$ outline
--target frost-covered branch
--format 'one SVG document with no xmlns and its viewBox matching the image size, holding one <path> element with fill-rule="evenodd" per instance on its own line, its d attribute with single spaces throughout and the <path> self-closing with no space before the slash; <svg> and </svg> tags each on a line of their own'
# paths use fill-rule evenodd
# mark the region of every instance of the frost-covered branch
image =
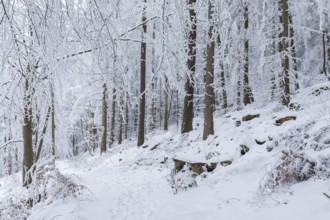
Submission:
<svg viewBox="0 0 330 220">
<path fill-rule="evenodd" d="M 21 143 L 24 141 L 20 140 L 13 140 L 9 141 L 5 143 L 0 146 L 0 150 L 4 148 L 8 145 L 9 145 L 13 143 Z"/>
</svg>

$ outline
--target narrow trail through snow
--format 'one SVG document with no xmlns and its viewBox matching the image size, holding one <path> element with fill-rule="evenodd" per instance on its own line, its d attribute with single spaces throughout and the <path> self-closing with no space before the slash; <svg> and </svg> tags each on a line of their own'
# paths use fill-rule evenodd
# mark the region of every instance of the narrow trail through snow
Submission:
<svg viewBox="0 0 330 220">
<path fill-rule="evenodd" d="M 190 197 L 179 195 L 174 195 L 168 180 L 170 169 L 165 167 L 161 168 L 155 164 L 141 165 L 136 165 L 137 162 L 128 160 L 119 162 L 116 155 L 112 155 L 111 157 L 94 159 L 93 163 L 81 163 L 81 161 L 60 161 L 57 165 L 63 174 L 76 178 L 80 184 L 86 186 L 90 192 L 90 195 L 78 200 L 72 199 L 68 199 L 56 202 L 47 207 L 40 210 L 36 206 L 36 210 L 29 219 L 90 219 L 97 220 L 101 219 L 128 220 L 158 220 L 175 219 L 179 218 L 183 220 L 190 219 L 192 215 L 199 219 L 215 219 L 218 215 L 218 208 L 215 201 L 211 199 L 212 195 L 211 188 L 205 187 L 197 193 L 190 193 Z M 200 196 L 205 193 L 209 195 L 205 197 Z"/>
</svg>

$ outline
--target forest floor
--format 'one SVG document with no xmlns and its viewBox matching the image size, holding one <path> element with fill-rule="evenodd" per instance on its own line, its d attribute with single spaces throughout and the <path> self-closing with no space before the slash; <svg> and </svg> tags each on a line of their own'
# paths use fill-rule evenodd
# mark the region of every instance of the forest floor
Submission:
<svg viewBox="0 0 330 220">
<path fill-rule="evenodd" d="M 56 165 L 63 174 L 88 189 L 80 196 L 57 200 L 47 205 L 43 203 L 35 205 L 28 219 L 34 220 L 51 219 L 131 220 L 197 220 L 201 219 L 208 220 L 220 219 L 235 220 L 267 220 L 290 219 L 308 220 L 312 219 L 328 220 L 330 215 L 330 200 L 322 193 L 330 194 L 330 180 L 327 175 L 330 169 L 330 90 L 315 96 L 310 93 L 316 89 L 312 88 L 302 93 L 294 99 L 302 106 L 299 111 L 280 108 L 275 104 L 263 106 L 252 105 L 243 110 L 234 111 L 215 118 L 215 135 L 210 137 L 206 141 L 202 141 L 202 119 L 197 117 L 194 121 L 194 131 L 184 135 L 180 135 L 176 127 L 171 127 L 169 131 L 156 131 L 148 135 L 144 147 L 137 148 L 135 140 L 127 141 L 110 149 L 101 157 L 97 152 L 93 157 L 87 154 L 69 159 L 56 161 Z M 312 161 L 316 166 L 311 170 L 299 170 L 305 178 L 301 181 L 283 181 L 274 187 L 274 172 L 283 161 L 283 151 L 289 150 L 299 151 L 306 158 L 299 163 L 294 161 L 286 165 L 289 171 L 307 161 Z M 189 169 L 174 175 L 173 171 L 174 165 L 172 158 L 196 162 L 219 163 L 216 169 L 193 178 Z M 274 121 L 287 116 L 295 116 L 297 120 L 290 120 L 279 126 Z M 250 121 L 242 121 L 241 118 L 249 114 L 259 114 L 260 116 Z M 249 151 L 242 155 L 242 145 L 248 146 Z M 224 166 L 219 164 L 225 161 L 231 161 L 232 165 Z M 4 187 L 9 180 L 0 179 L 0 184 Z M 0 188 L 0 200 L 4 188 Z M 265 143 L 259 145 L 256 141 Z"/>
</svg>

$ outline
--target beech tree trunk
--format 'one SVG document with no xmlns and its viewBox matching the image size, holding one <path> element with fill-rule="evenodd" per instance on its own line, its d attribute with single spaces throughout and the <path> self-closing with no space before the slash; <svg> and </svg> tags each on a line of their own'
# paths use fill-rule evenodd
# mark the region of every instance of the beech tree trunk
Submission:
<svg viewBox="0 0 330 220">
<path fill-rule="evenodd" d="M 118 144 L 122 144 L 123 137 L 122 132 L 123 134 L 123 123 L 124 107 L 124 98 L 122 94 L 120 100 L 120 105 L 119 120 L 118 138 Z"/>
<path fill-rule="evenodd" d="M 209 135 L 213 135 L 214 133 L 214 127 L 213 116 L 215 99 L 214 98 L 214 86 L 213 88 L 214 82 L 214 57 L 215 43 L 213 37 L 213 17 L 214 11 L 213 4 L 212 0 L 208 0 L 208 14 L 209 28 L 208 33 L 209 41 L 207 45 L 207 61 L 205 75 L 204 77 L 205 81 L 205 97 L 204 102 L 205 106 L 204 113 L 204 123 L 203 136 L 203 140 L 206 140 Z"/>
<path fill-rule="evenodd" d="M 88 125 L 89 142 L 89 148 L 91 152 L 94 152 L 97 146 L 97 130 L 95 126 L 94 121 L 95 114 L 90 108 L 88 111 Z"/>
<path fill-rule="evenodd" d="M 217 39 L 217 46 L 219 51 L 220 59 L 219 63 L 220 67 L 220 84 L 222 96 L 222 107 L 224 110 L 228 108 L 227 94 L 226 87 L 226 83 L 224 67 L 223 63 L 224 55 L 223 57 L 221 50 L 222 52 L 222 47 L 221 36 L 222 35 L 218 34 Z"/>
<path fill-rule="evenodd" d="M 125 111 L 125 139 L 128 139 L 128 134 L 129 118 L 129 109 L 128 102 L 129 102 L 128 98 L 128 94 L 126 92 L 126 96 Z"/>
<path fill-rule="evenodd" d="M 327 52 L 326 48 L 327 46 L 326 39 L 327 31 L 325 30 L 323 30 L 323 36 L 322 34 L 323 44 L 323 72 L 329 81 L 330 81 L 330 77 L 328 77 L 327 64 Z"/>
<path fill-rule="evenodd" d="M 278 75 L 277 76 L 276 71 L 273 67 L 271 70 L 271 101 L 274 101 L 277 94 L 277 82 L 278 82 L 276 78 Z M 277 43 L 278 39 L 276 35 L 274 34 L 272 37 L 272 44 L 271 53 L 274 57 L 278 52 L 278 49 L 280 49 L 276 46 L 278 45 Z M 272 19 L 272 26 L 275 31 L 277 27 L 277 21 L 278 23 L 277 17 L 276 17 Z M 273 3 L 274 8 L 276 8 L 276 2 Z"/>
<path fill-rule="evenodd" d="M 247 4 L 244 8 L 244 53 L 244 69 L 243 88 L 243 101 L 244 105 L 250 104 L 255 101 L 254 100 L 251 88 L 249 84 L 249 41 L 247 37 L 248 30 L 249 26 L 249 16 L 248 8 Z"/>
<path fill-rule="evenodd" d="M 165 98 L 164 115 L 164 130 L 166 131 L 168 130 L 168 126 L 169 112 L 169 96 L 168 92 L 169 94 L 168 83 L 168 79 L 166 75 L 165 77 L 165 86 L 164 84 L 165 89 L 164 92 Z"/>
<path fill-rule="evenodd" d="M 282 30 L 280 42 L 280 52 L 282 55 L 282 70 L 280 74 L 280 80 L 281 94 L 282 104 L 286 106 L 288 106 L 290 102 L 290 88 L 289 67 L 289 44 L 288 40 L 289 36 L 289 9 L 288 0 L 280 0 L 280 13 L 281 11 L 280 21 L 282 25 Z"/>
<path fill-rule="evenodd" d="M 141 45 L 141 57 L 140 84 L 140 104 L 139 115 L 138 136 L 138 140 L 137 145 L 138 147 L 143 145 L 145 140 L 145 101 L 146 95 L 145 97 L 146 71 L 146 47 L 145 36 L 147 32 L 147 28 L 146 19 L 147 21 L 146 14 L 146 6 L 144 6 L 143 11 L 142 20 L 143 26 L 142 24 L 143 33 Z M 145 5 L 147 2 L 147 0 L 144 0 Z"/>
<path fill-rule="evenodd" d="M 56 152 L 56 147 L 55 138 L 56 140 L 55 131 L 56 127 L 55 126 L 55 100 L 54 87 L 53 83 L 55 82 L 52 82 L 51 85 L 51 132 L 52 148 L 52 156 L 54 156 L 55 158 Z M 52 80 L 54 80 L 53 78 Z"/>
<path fill-rule="evenodd" d="M 24 91 L 24 103 L 23 124 L 23 146 L 24 150 L 23 161 L 23 186 L 28 186 L 32 181 L 32 176 L 31 169 L 33 165 L 34 161 L 33 142 L 32 140 L 33 138 L 32 113 L 32 100 L 31 91 L 28 78 L 25 78 Z"/>
<path fill-rule="evenodd" d="M 106 152 L 107 150 L 107 121 L 108 103 L 108 94 L 107 87 L 106 83 L 104 83 L 103 87 L 103 91 L 102 108 L 102 128 L 101 145 L 101 154 Z"/>
<path fill-rule="evenodd" d="M 295 82 L 294 81 L 295 86 L 295 90 L 298 91 L 300 87 L 299 85 L 298 72 L 298 68 L 297 59 L 295 43 L 294 38 L 294 31 L 292 18 L 291 14 L 289 14 L 289 18 L 290 32 L 290 45 L 292 56 L 293 67 Z"/>
<path fill-rule="evenodd" d="M 155 58 L 156 60 L 155 53 L 155 47 L 153 43 L 152 50 L 152 62 L 151 66 L 152 70 L 152 74 L 151 91 L 151 110 L 150 108 L 151 114 L 150 129 L 153 130 L 156 128 L 156 97 L 155 92 L 157 81 L 155 70 Z M 152 33 L 154 43 L 155 43 L 156 35 L 156 24 L 154 21 L 153 28 L 153 35 Z"/>
<path fill-rule="evenodd" d="M 179 95 L 179 91 L 180 90 L 176 89 L 176 124 L 179 129 L 179 121 L 180 117 L 179 119 L 180 110 L 180 106 L 179 102 L 180 103 Z"/>
<path fill-rule="evenodd" d="M 330 73 L 330 36 L 328 35 L 327 39 L 328 53 L 328 67 Z"/>
<path fill-rule="evenodd" d="M 197 36 L 196 27 L 196 13 L 194 8 L 197 0 L 186 0 L 189 8 L 189 17 L 191 26 L 189 30 L 188 37 L 188 58 L 187 62 L 188 74 L 185 85 L 185 93 L 183 107 L 183 115 L 181 133 L 185 133 L 189 132 L 193 130 L 194 105 L 193 103 L 194 97 L 194 78 L 195 74 L 196 56 L 196 40 Z"/>
<path fill-rule="evenodd" d="M 237 91 L 236 96 L 237 94 L 236 103 L 237 101 L 236 105 L 237 103 L 237 109 L 240 109 L 241 107 L 241 77 L 242 76 L 238 75 L 237 82 Z"/>
<path fill-rule="evenodd" d="M 115 125 L 116 121 L 115 123 L 116 113 L 116 89 L 114 86 L 112 93 L 112 105 L 111 120 L 110 135 L 110 139 L 109 146 L 110 146 L 114 143 L 115 133 Z"/>
<path fill-rule="evenodd" d="M 276 85 L 276 78 L 275 74 L 272 74 L 271 81 L 271 100 L 273 101 L 275 98 L 277 86 Z"/>
</svg>

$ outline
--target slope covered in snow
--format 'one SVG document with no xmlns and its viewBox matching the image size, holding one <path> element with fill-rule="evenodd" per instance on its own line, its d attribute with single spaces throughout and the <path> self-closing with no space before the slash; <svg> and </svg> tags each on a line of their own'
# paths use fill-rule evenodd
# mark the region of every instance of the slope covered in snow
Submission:
<svg viewBox="0 0 330 220">
<path fill-rule="evenodd" d="M 163 220 L 178 219 L 183 220 L 204 219 L 208 220 L 219 219 L 270 219 L 328 220 L 330 215 L 330 200 L 323 193 L 330 194 L 330 182 L 329 178 L 330 160 L 330 91 L 325 91 L 317 96 L 311 93 L 317 88 L 312 88 L 296 96 L 296 106 L 300 105 L 300 111 L 279 108 L 274 104 L 263 107 L 252 105 L 243 110 L 231 112 L 218 117 L 215 122 L 215 135 L 210 137 L 206 141 L 202 141 L 202 119 L 196 118 L 194 122 L 195 130 L 182 136 L 174 126 L 168 132 L 158 131 L 148 135 L 145 145 L 140 148 L 136 148 L 136 141 L 127 141 L 110 149 L 106 154 L 101 156 L 97 153 L 93 157 L 86 155 L 55 162 L 61 173 L 87 188 L 82 195 L 57 200 L 49 204 L 41 203 L 34 206 L 28 219 L 34 220 L 45 219 L 66 219 Z M 175 175 L 173 158 L 194 162 L 217 163 L 217 168 L 211 172 L 206 172 L 196 176 L 186 167 Z M 4 199 L 10 195 L 8 187 L 12 187 L 11 193 L 20 186 L 7 186 L 18 176 L 0 180 L 0 198 Z M 290 120 L 280 125 L 275 121 L 287 116 L 294 116 L 296 120 Z M 242 117 L 249 114 L 256 114 L 260 116 L 250 121 L 242 121 Z M 242 146 L 248 147 L 248 152 L 242 153 Z"/>
</svg>

